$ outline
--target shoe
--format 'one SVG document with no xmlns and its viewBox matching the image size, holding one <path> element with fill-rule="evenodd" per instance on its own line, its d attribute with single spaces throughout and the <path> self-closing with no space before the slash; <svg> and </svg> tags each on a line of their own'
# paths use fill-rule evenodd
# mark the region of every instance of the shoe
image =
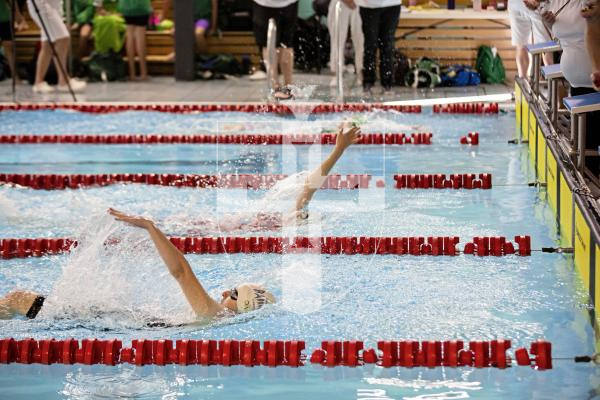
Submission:
<svg viewBox="0 0 600 400">
<path fill-rule="evenodd" d="M 267 77 L 267 73 L 259 69 L 256 69 L 249 77 L 249 79 L 255 81 L 261 80 L 265 80 Z"/>
<path fill-rule="evenodd" d="M 51 93 L 55 91 L 55 87 L 54 86 L 50 86 L 46 81 L 41 82 L 41 83 L 33 85 L 32 89 L 34 93 L 42 94 L 47 93 Z"/>
<path fill-rule="evenodd" d="M 290 89 L 286 86 L 272 91 L 271 96 L 275 101 L 280 101 L 291 100 L 295 99 Z"/>
<path fill-rule="evenodd" d="M 393 91 L 391 86 L 383 86 L 382 90 L 382 94 L 385 95 L 389 95 L 393 94 Z"/>
<path fill-rule="evenodd" d="M 71 78 L 69 81 L 70 86 L 73 92 L 81 92 L 86 88 L 87 84 L 85 81 L 80 80 L 76 78 Z M 59 92 L 69 92 L 69 85 L 60 85 L 56 87 Z"/>
</svg>

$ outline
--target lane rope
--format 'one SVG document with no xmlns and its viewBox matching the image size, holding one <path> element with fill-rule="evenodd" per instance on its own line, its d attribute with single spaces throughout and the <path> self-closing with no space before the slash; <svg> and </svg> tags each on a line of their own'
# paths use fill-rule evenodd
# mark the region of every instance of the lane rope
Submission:
<svg viewBox="0 0 600 400">
<path fill-rule="evenodd" d="M 305 340 L 235 340 L 179 339 L 174 341 L 166 339 L 154 340 L 142 339 L 132 340 L 130 347 L 124 347 L 121 340 L 88 338 L 80 341 L 73 339 L 60 340 L 54 339 L 35 340 L 31 338 L 19 340 L 7 338 L 0 340 L 0 364 L 77 364 L 92 365 L 96 364 L 115 365 L 127 363 L 139 366 L 177 364 L 181 365 L 262 366 L 275 367 L 279 366 L 300 367 L 310 364 L 328 367 L 344 366 L 355 367 L 367 364 L 376 364 L 384 368 L 399 367 L 468 367 L 485 368 L 490 367 L 502 369 L 512 366 L 529 366 L 540 371 L 552 369 L 552 343 L 541 339 L 531 343 L 529 349 L 522 347 L 514 350 L 514 359 L 507 353 L 511 346 L 511 340 L 469 341 L 467 349 L 463 340 L 429 341 L 404 340 L 400 341 L 378 341 L 376 348 L 365 348 L 363 341 L 351 340 L 344 341 L 326 340 L 308 356 L 304 354 Z"/>
<path fill-rule="evenodd" d="M 476 236 L 461 249 L 457 248 L 461 238 L 454 236 L 404 237 L 337 237 L 333 236 L 319 237 L 269 237 L 265 236 L 243 237 L 236 236 L 216 237 L 170 237 L 169 239 L 181 252 L 186 254 L 259 253 L 309 253 L 355 255 L 380 254 L 423 256 L 455 256 L 462 254 L 483 257 L 491 256 L 496 257 L 513 255 L 522 256 L 531 256 L 531 236 L 520 235 L 512 242 L 501 236 L 489 237 Z M 0 258 L 22 258 L 67 253 L 78 244 L 74 238 L 0 238 Z M 104 243 L 108 246 L 118 243 L 119 239 L 113 237 Z"/>
<path fill-rule="evenodd" d="M 209 188 L 268 189 L 287 176 L 282 174 L 233 174 L 211 175 L 187 174 L 157 174 L 149 173 L 127 174 L 12 174 L 0 173 L 0 185 L 4 184 L 41 190 L 54 190 L 75 189 L 84 187 L 131 183 L 179 187 Z M 488 190 L 492 188 L 492 175 L 488 173 L 472 174 L 473 173 L 461 174 L 397 174 L 393 176 L 396 189 L 450 189 L 454 190 L 463 189 L 479 189 Z M 326 176 L 321 189 L 365 189 L 370 187 L 372 176 L 368 174 L 356 174 L 338 175 L 334 174 Z M 379 179 L 375 182 L 376 188 L 385 188 L 385 180 Z"/>
</svg>

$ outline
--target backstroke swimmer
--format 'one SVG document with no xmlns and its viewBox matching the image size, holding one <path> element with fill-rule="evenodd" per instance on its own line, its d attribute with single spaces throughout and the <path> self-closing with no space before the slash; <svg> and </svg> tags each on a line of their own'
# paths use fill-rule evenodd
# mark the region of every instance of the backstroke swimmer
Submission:
<svg viewBox="0 0 600 400">
<path fill-rule="evenodd" d="M 141 217 L 128 215 L 111 208 L 107 211 L 117 220 L 147 231 L 161 257 L 172 275 L 178 283 L 185 297 L 197 316 L 209 319 L 230 316 L 259 309 L 266 303 L 275 303 L 276 299 L 267 289 L 260 285 L 245 282 L 232 289 L 223 291 L 219 302 L 212 299 L 198 279 L 184 256 L 154 224 L 151 220 Z M 290 215 L 297 218 L 307 218 L 304 210 L 333 167 L 348 147 L 360 140 L 360 128 L 355 126 L 348 127 L 343 124 L 338 133 L 334 148 L 325 161 L 318 167 L 307 175 L 302 191 L 296 199 L 294 207 Z M 35 318 L 43 307 L 45 297 L 37 293 L 26 291 L 14 291 L 0 299 L 0 319 L 9 319 L 15 316 L 24 316 L 30 319 Z M 265 222 L 259 217 L 255 223 L 261 224 Z"/>
</svg>

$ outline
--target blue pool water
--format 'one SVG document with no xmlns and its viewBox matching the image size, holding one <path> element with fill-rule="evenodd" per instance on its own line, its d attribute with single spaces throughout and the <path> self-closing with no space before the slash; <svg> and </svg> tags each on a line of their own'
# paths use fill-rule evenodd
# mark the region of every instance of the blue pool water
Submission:
<svg viewBox="0 0 600 400">
<path fill-rule="evenodd" d="M 379 339 L 513 339 L 513 349 L 540 338 L 551 340 L 556 358 L 593 353 L 594 336 L 587 318 L 587 300 L 568 255 L 534 253 L 531 257 L 478 258 L 474 257 L 323 256 L 318 278 L 296 268 L 298 285 L 320 281 L 322 308 L 307 315 L 270 305 L 255 313 L 208 325 L 199 323 L 173 328 L 147 328 L 146 321 L 156 318 L 174 322 L 189 322 L 193 317 L 178 288 L 142 233 L 115 223 L 103 213 L 108 206 L 153 217 L 169 234 L 220 234 L 202 224 L 203 218 L 242 209 L 247 192 L 116 184 L 109 187 L 59 191 L 37 191 L 25 188 L 0 187 L 0 237 L 68 236 L 88 239 L 75 255 L 0 261 L 0 295 L 16 287 L 48 294 L 48 304 L 37 319 L 0 321 L 0 337 L 118 338 L 127 343 L 134 338 L 175 338 L 304 339 L 310 352 L 323 339 L 362 339 L 370 347 Z M 368 114 L 364 131 L 431 131 L 434 135 L 432 146 L 352 146 L 335 167 L 334 173 L 367 173 L 385 180 L 386 188 L 362 192 L 347 190 L 318 192 L 311 206 L 317 216 L 299 228 L 299 234 L 350 236 L 461 236 L 461 244 L 476 236 L 529 234 L 535 249 L 557 245 L 557 230 L 543 192 L 526 184 L 533 179 L 525 149 L 506 142 L 514 136 L 514 114 L 494 116 L 408 115 L 389 112 Z M 9 365 L 0 367 L 0 398 L 209 398 L 228 399 L 247 398 L 436 399 L 473 398 L 496 399 L 543 399 L 594 398 L 600 385 L 600 376 L 592 366 L 557 360 L 552 371 L 541 372 L 522 367 L 505 370 L 464 368 L 456 369 L 384 369 L 372 366 L 330 369 L 310 366 L 302 368 L 134 367 Z M 110 172 L 201 173 L 281 173 L 290 168 L 289 154 L 279 146 L 199 145 L 114 146 L 54 145 L 0 145 L 0 173 L 106 173 Z M 99 116 L 62 112 L 2 112 L 0 133 L 21 134 L 72 133 L 160 133 L 317 131 L 334 127 L 340 115 L 321 115 L 295 127 L 290 117 L 239 114 L 171 115 L 155 113 L 124 113 Z M 187 255 L 195 273 L 213 296 L 243 280 L 263 282 L 281 296 L 283 276 L 282 255 L 266 254 L 244 255 Z M 394 190 L 393 173 L 423 173 L 493 173 L 493 191 Z M 309 167 L 310 147 L 298 147 L 292 168 L 300 171 Z M 480 147 L 468 148 L 458 144 L 458 138 L 470 131 L 480 132 Z M 93 246 L 110 234 L 125 239 L 107 251 Z M 281 235 L 280 231 L 226 232 L 221 234 Z M 264 193 L 252 193 L 248 197 L 261 197 Z"/>
</svg>

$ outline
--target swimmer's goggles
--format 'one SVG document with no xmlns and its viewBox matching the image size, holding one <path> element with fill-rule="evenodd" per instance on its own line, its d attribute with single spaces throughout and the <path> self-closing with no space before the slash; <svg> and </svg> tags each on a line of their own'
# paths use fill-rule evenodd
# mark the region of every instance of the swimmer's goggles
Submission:
<svg viewBox="0 0 600 400">
<path fill-rule="evenodd" d="M 238 292 L 237 288 L 234 288 L 230 290 L 230 295 L 229 295 L 232 300 L 236 300 L 237 302 L 238 296 Z"/>
</svg>

